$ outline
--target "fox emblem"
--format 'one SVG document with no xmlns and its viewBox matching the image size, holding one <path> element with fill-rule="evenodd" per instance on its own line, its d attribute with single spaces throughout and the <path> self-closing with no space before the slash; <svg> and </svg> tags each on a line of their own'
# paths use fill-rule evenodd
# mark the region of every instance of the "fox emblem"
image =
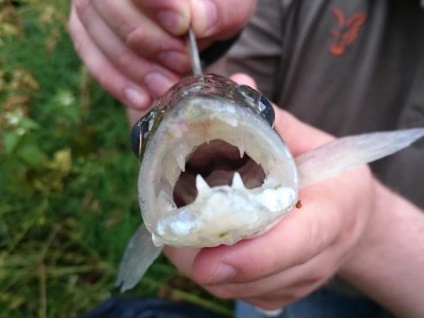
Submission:
<svg viewBox="0 0 424 318">
<path fill-rule="evenodd" d="M 330 48 L 330 51 L 333 55 L 340 56 L 344 54 L 346 47 L 353 43 L 357 37 L 360 29 L 366 20 L 367 16 L 364 12 L 358 12 L 354 13 L 349 17 L 345 17 L 344 13 L 338 8 L 332 8 L 331 11 L 335 16 L 338 24 L 331 32 L 334 37 L 334 40 Z"/>
</svg>

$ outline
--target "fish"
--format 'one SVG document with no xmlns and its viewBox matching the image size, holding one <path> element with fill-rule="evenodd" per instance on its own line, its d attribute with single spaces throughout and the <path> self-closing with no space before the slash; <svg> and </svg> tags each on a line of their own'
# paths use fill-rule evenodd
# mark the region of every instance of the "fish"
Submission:
<svg viewBox="0 0 424 318">
<path fill-rule="evenodd" d="M 188 39 L 194 74 L 183 78 L 154 103 L 150 111 L 134 124 L 131 134 L 131 145 L 140 163 L 138 179 L 138 200 L 143 221 L 129 241 L 119 267 L 116 285 L 122 292 L 133 288 L 160 254 L 164 246 L 201 248 L 235 244 L 242 240 L 256 237 L 268 231 L 299 204 L 299 190 L 352 168 L 377 160 L 403 149 L 424 136 L 424 127 L 380 132 L 375 132 L 340 138 L 298 156 L 294 157 L 284 140 L 274 129 L 275 113 L 271 102 L 262 93 L 247 85 L 240 85 L 228 78 L 215 74 L 202 74 L 194 35 L 189 31 Z"/>
<path fill-rule="evenodd" d="M 165 245 L 176 247 L 214 247 L 222 244 L 233 245 L 241 240 L 255 237 L 265 233 L 296 206 L 300 189 L 357 166 L 371 162 L 399 151 L 424 136 L 424 128 L 413 128 L 394 131 L 376 132 L 341 138 L 294 158 L 287 145 L 274 128 L 275 113 L 270 101 L 258 91 L 246 85 L 239 85 L 227 78 L 216 74 L 187 76 L 174 86 L 154 104 L 152 109 L 134 125 L 131 136 L 134 151 L 140 162 L 138 181 L 138 197 L 143 223 L 131 239 L 122 260 L 116 284 L 123 291 L 133 288 L 160 253 Z"/>
</svg>

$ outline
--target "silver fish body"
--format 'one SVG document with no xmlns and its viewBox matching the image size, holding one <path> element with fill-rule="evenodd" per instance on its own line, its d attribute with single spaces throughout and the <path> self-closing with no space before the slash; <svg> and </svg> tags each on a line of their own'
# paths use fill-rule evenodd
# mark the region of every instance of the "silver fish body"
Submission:
<svg viewBox="0 0 424 318">
<path fill-rule="evenodd" d="M 274 116 L 272 106 L 264 96 L 250 87 L 238 85 L 230 80 L 216 75 L 201 75 L 186 78 L 170 89 L 134 127 L 132 136 L 134 148 L 141 162 L 138 180 L 138 197 L 144 222 L 131 239 L 120 266 L 117 283 L 123 291 L 136 285 L 165 245 L 177 247 L 208 247 L 223 244 L 231 245 L 243 239 L 257 236 L 268 230 L 296 205 L 300 188 L 337 174 L 350 168 L 373 161 L 398 151 L 424 136 L 424 128 L 419 128 L 388 132 L 380 132 L 342 138 L 294 158 L 284 142 L 273 128 Z"/>
</svg>

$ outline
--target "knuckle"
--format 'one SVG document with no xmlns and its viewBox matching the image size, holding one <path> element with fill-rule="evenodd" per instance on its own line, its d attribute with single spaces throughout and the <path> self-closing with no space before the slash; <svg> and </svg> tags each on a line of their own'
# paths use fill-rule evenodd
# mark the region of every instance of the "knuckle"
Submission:
<svg viewBox="0 0 424 318">
<path fill-rule="evenodd" d="M 117 22 L 116 21 L 116 26 L 118 34 L 123 39 L 124 43 L 128 45 L 131 41 L 132 34 L 135 32 L 139 32 L 141 31 L 136 31 L 140 28 L 138 24 L 135 24 L 128 20 L 121 20 Z"/>
<path fill-rule="evenodd" d="M 322 285 L 322 281 L 312 284 L 305 285 L 295 289 L 288 297 L 292 298 L 291 302 L 295 301 L 299 299 L 303 298 L 312 292 L 317 289 Z"/>
<path fill-rule="evenodd" d="M 135 54 L 130 48 L 126 47 L 121 53 L 117 62 L 119 66 L 119 68 L 123 69 L 125 73 L 131 72 L 136 64 L 136 58 Z"/>
<path fill-rule="evenodd" d="M 179 51 L 179 43 L 176 43 L 174 39 L 170 38 L 166 39 L 159 35 L 154 33 L 147 32 L 140 27 L 132 28 L 132 31 L 128 32 L 124 40 L 125 44 L 141 55 L 153 59 L 157 58 L 159 53 L 173 48 Z"/>
<path fill-rule="evenodd" d="M 305 295 L 323 284 L 332 276 L 333 272 L 327 269 L 323 270 L 317 269 L 307 275 L 301 280 L 291 286 L 292 291 L 292 295 L 297 298 L 303 297 Z"/>
<path fill-rule="evenodd" d="M 335 234 L 329 231 L 322 230 L 325 229 L 320 222 L 311 222 L 309 224 L 308 235 L 305 242 L 305 246 L 307 247 L 300 258 L 300 264 L 304 264 L 319 254 L 323 251 L 334 241 L 335 237 L 332 236 Z"/>
<path fill-rule="evenodd" d="M 124 40 L 126 44 L 130 47 L 136 47 L 141 45 L 142 44 L 146 44 L 147 40 L 147 36 L 146 32 L 143 32 L 142 28 L 138 27 L 136 27 L 129 30 Z M 143 45 L 143 49 L 145 46 L 147 49 L 147 45 Z"/>
<path fill-rule="evenodd" d="M 149 35 L 145 32 L 138 26 L 128 33 L 125 39 L 125 42 L 127 46 L 140 54 L 145 57 L 152 57 L 158 54 L 156 41 L 150 39 Z"/>
<path fill-rule="evenodd" d="M 314 285 L 306 284 L 303 282 L 295 285 L 289 286 L 283 291 L 282 292 L 278 300 L 283 300 L 284 303 L 290 303 L 302 298 L 309 294 L 312 291 L 319 285 Z"/>
<path fill-rule="evenodd" d="M 329 271 L 327 270 L 317 269 L 319 270 L 314 271 L 314 273 L 311 273 L 310 277 L 306 278 L 303 283 L 305 287 L 316 286 L 314 285 L 320 284 L 326 280 L 327 280 L 330 275 Z"/>
</svg>

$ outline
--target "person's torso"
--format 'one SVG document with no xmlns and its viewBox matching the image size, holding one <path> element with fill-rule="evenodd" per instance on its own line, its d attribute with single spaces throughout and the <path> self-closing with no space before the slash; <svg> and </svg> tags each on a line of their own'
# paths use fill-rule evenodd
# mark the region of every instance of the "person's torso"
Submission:
<svg viewBox="0 0 424 318">
<path fill-rule="evenodd" d="M 366 132 L 424 126 L 424 10 L 418 0 L 384 0 L 354 1 L 260 0 L 257 15 L 242 35 L 239 46 L 230 53 L 233 71 L 246 71 L 256 77 L 260 88 L 278 104 L 306 122 L 338 136 L 343 136 Z M 386 184 L 419 206 L 424 207 L 424 141 L 420 141 L 406 150 L 372 165 L 374 173 Z"/>
</svg>

